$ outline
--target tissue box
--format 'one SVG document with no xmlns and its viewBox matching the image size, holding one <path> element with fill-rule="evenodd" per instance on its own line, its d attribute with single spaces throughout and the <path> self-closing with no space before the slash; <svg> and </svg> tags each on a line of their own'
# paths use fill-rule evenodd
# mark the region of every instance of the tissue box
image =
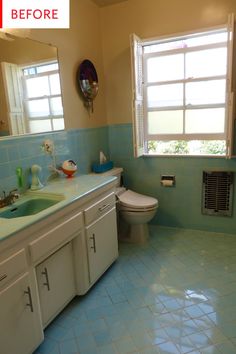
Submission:
<svg viewBox="0 0 236 354">
<path fill-rule="evenodd" d="M 96 173 L 102 173 L 107 171 L 113 168 L 114 164 L 113 165 L 113 161 L 110 161 L 106 162 L 102 164 L 100 164 L 96 163 L 92 164 L 92 171 Z"/>
</svg>

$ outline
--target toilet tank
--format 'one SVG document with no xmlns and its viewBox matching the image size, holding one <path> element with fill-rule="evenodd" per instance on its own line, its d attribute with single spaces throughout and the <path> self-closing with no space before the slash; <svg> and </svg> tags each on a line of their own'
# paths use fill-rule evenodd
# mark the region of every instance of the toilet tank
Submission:
<svg viewBox="0 0 236 354">
<path fill-rule="evenodd" d="M 116 176 L 117 178 L 117 182 L 116 187 L 120 187 L 121 183 L 121 175 L 123 171 L 123 168 L 119 167 L 115 167 L 103 173 L 99 173 L 99 175 L 106 176 Z"/>
</svg>

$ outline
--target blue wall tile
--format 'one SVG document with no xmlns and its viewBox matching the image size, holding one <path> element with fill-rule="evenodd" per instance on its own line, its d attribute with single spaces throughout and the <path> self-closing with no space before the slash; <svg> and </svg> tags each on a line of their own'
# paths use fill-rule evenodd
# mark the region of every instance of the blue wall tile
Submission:
<svg viewBox="0 0 236 354">
<path fill-rule="evenodd" d="M 99 159 L 99 153 L 101 149 L 107 156 L 109 155 L 108 142 L 108 127 L 100 127 L 91 129 L 81 129 L 43 134 L 4 138 L 0 143 L 0 193 L 4 190 L 7 192 L 17 186 L 16 167 L 22 167 L 24 176 L 24 189 L 29 188 L 31 177 L 30 167 L 34 164 L 41 165 L 42 169 L 40 176 L 42 183 L 46 183 L 50 174 L 49 167 L 53 162 L 51 156 L 45 154 L 41 147 L 44 140 L 49 139 L 53 140 L 55 149 L 56 164 L 59 165 L 66 159 L 73 159 L 77 163 L 78 169 L 78 173 L 83 174 L 91 171 L 91 164 Z"/>
<path fill-rule="evenodd" d="M 17 186 L 16 168 L 20 166 L 23 170 L 25 183 L 25 188 L 29 188 L 31 176 L 30 169 L 33 164 L 38 164 L 42 167 L 41 176 L 42 183 L 46 183 L 50 173 L 48 167 L 52 163 L 52 159 L 42 151 L 41 146 L 45 139 L 54 140 L 56 160 L 56 164 L 60 164 L 67 159 L 72 159 L 76 161 L 79 174 L 89 173 L 91 169 L 91 164 L 99 160 L 99 151 L 103 151 L 107 157 L 114 161 L 115 165 L 124 167 L 124 181 L 126 186 L 138 192 L 156 197 L 159 202 L 159 208 L 153 223 L 169 226 L 232 233 L 236 233 L 236 207 L 234 207 L 233 216 L 229 217 L 206 216 L 201 214 L 202 170 L 223 170 L 236 171 L 236 159 L 229 160 L 222 158 L 190 157 L 142 157 L 137 159 L 133 157 L 132 134 L 132 124 L 120 124 L 106 127 L 87 129 L 76 129 L 67 131 L 19 137 L 4 138 L 0 144 L 0 191 L 9 191 Z M 172 174 L 176 176 L 176 186 L 172 188 L 165 188 L 160 185 L 161 174 Z M 234 205 L 236 205 L 236 191 L 234 197 Z"/>
<path fill-rule="evenodd" d="M 217 170 L 236 171 L 236 159 L 228 160 L 224 158 L 190 157 L 141 157 L 137 159 L 133 157 L 132 136 L 132 124 L 109 125 L 109 141 L 110 155 L 116 166 L 120 166 L 124 168 L 124 182 L 126 186 L 138 192 L 152 196 L 158 199 L 159 203 L 159 209 L 152 223 L 175 227 L 181 227 L 185 228 L 206 230 L 219 232 L 236 233 L 236 191 L 234 194 L 234 206 L 233 217 L 208 216 L 201 214 L 202 173 L 205 170 Z M 176 176 L 176 186 L 172 188 L 164 187 L 160 186 L 161 174 L 170 174 Z"/>
</svg>

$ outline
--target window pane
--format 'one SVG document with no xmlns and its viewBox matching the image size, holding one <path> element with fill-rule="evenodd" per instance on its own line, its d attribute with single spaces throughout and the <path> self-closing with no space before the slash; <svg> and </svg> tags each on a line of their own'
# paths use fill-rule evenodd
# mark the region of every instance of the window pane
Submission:
<svg viewBox="0 0 236 354">
<path fill-rule="evenodd" d="M 206 140 L 208 141 L 200 140 L 184 141 L 180 140 L 170 141 L 163 141 L 157 140 L 159 141 L 148 141 L 148 152 L 152 154 L 179 154 L 184 155 L 182 154 L 199 155 L 225 155 L 226 151 L 226 144 L 225 140 Z"/>
<path fill-rule="evenodd" d="M 185 40 L 186 47 L 192 47 L 202 45 L 214 44 L 218 43 L 222 43 L 227 42 L 227 32 L 225 31 L 221 33 L 216 33 L 198 36 L 197 37 L 189 38 Z"/>
<path fill-rule="evenodd" d="M 50 64 L 37 66 L 37 73 L 42 73 L 54 70 L 58 70 L 58 63 L 56 62 L 57 63 L 52 63 Z"/>
<path fill-rule="evenodd" d="M 194 105 L 201 104 L 210 104 L 225 103 L 225 91 L 226 87 L 225 86 L 226 80 L 214 80 L 210 81 L 207 81 L 187 83 L 186 86 L 186 105 L 190 104 Z"/>
<path fill-rule="evenodd" d="M 218 48 L 216 49 L 211 49 L 198 51 L 194 52 L 186 53 L 186 78 L 207 77 L 219 75 L 226 75 L 226 66 L 227 48 Z"/>
<path fill-rule="evenodd" d="M 61 94 L 60 82 L 59 75 L 60 74 L 54 74 L 49 76 L 50 84 L 51 93 L 52 95 Z"/>
<path fill-rule="evenodd" d="M 175 110 L 171 111 L 164 111 L 152 112 L 148 112 L 148 133 L 151 134 L 179 134 L 183 133 L 183 111 L 181 110 Z"/>
<path fill-rule="evenodd" d="M 45 95 L 49 95 L 49 91 L 48 78 L 46 77 L 39 77 L 35 78 L 27 79 L 26 81 L 27 97 L 30 98 L 45 96 Z"/>
<path fill-rule="evenodd" d="M 150 53 L 161 52 L 176 49 L 187 48 L 202 45 L 214 44 L 219 43 L 223 43 L 227 41 L 227 33 L 228 32 L 224 31 L 223 32 L 215 33 L 209 33 L 204 35 L 204 33 L 203 33 L 196 35 L 188 36 L 191 38 L 182 38 L 184 39 L 173 38 L 163 43 L 157 43 L 152 45 L 148 45 L 144 46 L 144 53 Z"/>
<path fill-rule="evenodd" d="M 174 84 L 170 85 L 166 85 L 154 86 L 148 87 L 147 91 L 147 95 L 148 107 L 161 107 L 174 106 L 178 106 L 183 105 L 183 84 Z"/>
<path fill-rule="evenodd" d="M 31 121 L 30 119 L 29 123 L 30 127 L 30 132 L 33 133 L 37 133 L 50 131 L 52 130 L 51 125 L 51 124 L 50 120 L 37 120 Z"/>
<path fill-rule="evenodd" d="M 61 119 L 53 119 L 52 124 L 53 122 L 53 130 L 63 130 L 64 128 L 64 120 L 63 118 Z"/>
<path fill-rule="evenodd" d="M 63 111 L 61 97 L 55 97 L 57 98 L 53 98 L 50 100 L 52 115 L 63 115 Z"/>
<path fill-rule="evenodd" d="M 224 133 L 225 112 L 225 108 L 216 108 L 212 109 L 204 109 L 188 110 L 187 109 L 185 118 L 186 124 L 186 133 Z"/>
<path fill-rule="evenodd" d="M 50 113 L 49 108 L 48 99 L 38 99 L 40 100 L 29 101 L 28 103 L 29 117 L 33 118 L 36 117 L 44 117 L 49 115 Z"/>
<path fill-rule="evenodd" d="M 169 80 L 183 79 L 184 75 L 184 55 L 182 54 L 178 54 L 176 55 L 162 56 L 153 58 L 149 58 L 147 61 L 147 81 L 150 82 L 166 81 Z"/>
</svg>

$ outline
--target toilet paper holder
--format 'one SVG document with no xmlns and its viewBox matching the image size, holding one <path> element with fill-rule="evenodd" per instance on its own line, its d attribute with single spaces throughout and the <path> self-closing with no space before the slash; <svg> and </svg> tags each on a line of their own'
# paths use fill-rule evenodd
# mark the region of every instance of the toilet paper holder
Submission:
<svg viewBox="0 0 236 354">
<path fill-rule="evenodd" d="M 176 181 L 175 176 L 176 175 L 161 175 L 161 180 L 160 182 L 162 186 L 167 187 L 171 187 L 175 186 Z"/>
</svg>

